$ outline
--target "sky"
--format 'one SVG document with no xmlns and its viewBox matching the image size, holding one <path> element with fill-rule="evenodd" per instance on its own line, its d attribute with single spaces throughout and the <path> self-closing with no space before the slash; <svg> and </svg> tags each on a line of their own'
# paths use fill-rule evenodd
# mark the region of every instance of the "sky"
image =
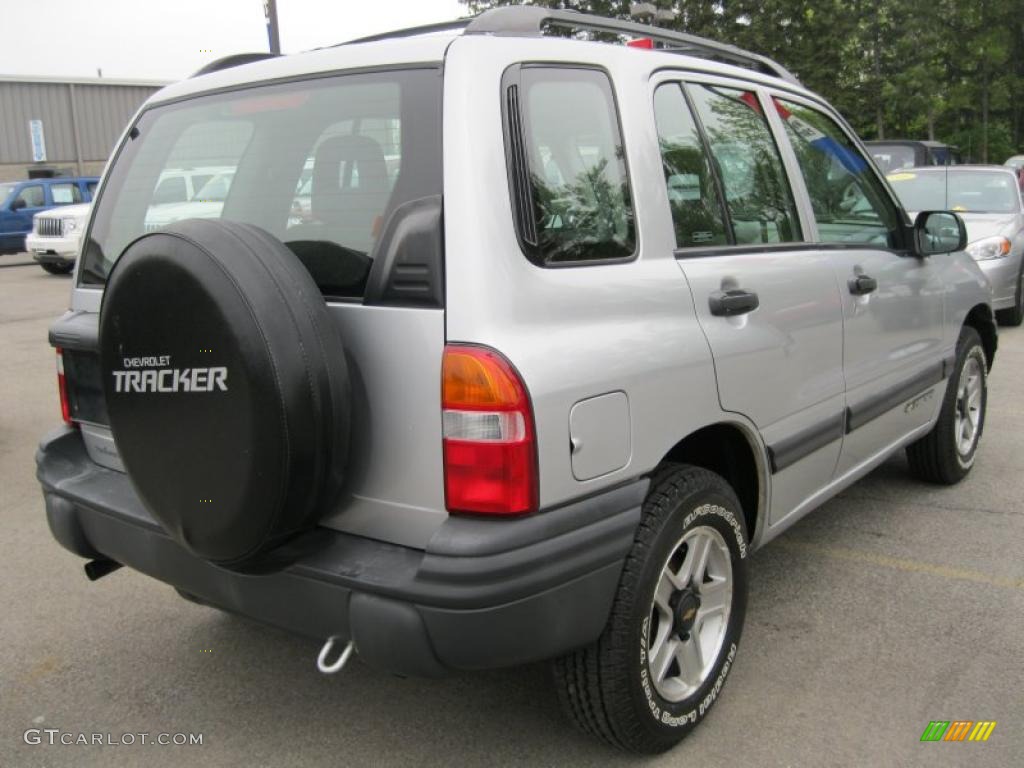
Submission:
<svg viewBox="0 0 1024 768">
<path fill-rule="evenodd" d="M 0 75 L 22 75 L 95 77 L 101 68 L 103 77 L 170 81 L 184 78 L 211 60 L 234 53 L 269 50 L 262 0 L 0 0 Z M 454 19 L 467 14 L 466 8 L 456 0 L 277 0 L 282 53 L 297 52 L 398 28 Z"/>
</svg>

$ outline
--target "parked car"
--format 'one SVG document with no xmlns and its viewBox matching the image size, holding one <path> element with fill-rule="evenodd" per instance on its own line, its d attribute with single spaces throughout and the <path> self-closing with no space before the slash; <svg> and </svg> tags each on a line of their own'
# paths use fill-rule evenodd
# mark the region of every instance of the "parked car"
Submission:
<svg viewBox="0 0 1024 768">
<path fill-rule="evenodd" d="M 1024 155 L 1016 155 L 1009 158 L 1005 161 L 1004 165 L 1014 170 L 1016 174 L 1022 190 L 1024 190 Z"/>
<path fill-rule="evenodd" d="M 33 218 L 32 231 L 25 237 L 25 248 L 44 270 L 52 274 L 66 274 L 72 271 L 80 250 L 81 240 L 91 207 L 91 202 L 82 204 L 62 206 L 38 213 Z"/>
<path fill-rule="evenodd" d="M 219 218 L 234 176 L 234 170 L 226 170 L 209 177 L 198 189 L 193 196 L 184 201 L 164 203 L 151 202 L 145 218 L 145 231 L 153 231 L 180 220 L 192 218 Z"/>
<path fill-rule="evenodd" d="M 993 294 L 992 304 L 1001 325 L 1019 326 L 1024 320 L 1024 196 L 1013 169 L 1000 166 L 965 166 L 953 168 L 918 168 L 890 175 L 889 180 L 907 209 L 912 212 L 945 209 L 955 210 L 965 222 L 968 236 L 967 252 L 976 260 L 990 281 Z"/>
<path fill-rule="evenodd" d="M 759 55 L 687 35 L 581 14 L 521 5 L 493 10 L 466 21 L 249 63 L 227 59 L 149 98 L 117 152 L 92 215 L 67 314 L 53 326 L 65 425 L 44 439 L 36 458 L 51 532 L 97 578 L 124 565 L 172 585 L 190 599 L 322 639 L 318 668 L 336 673 L 354 653 L 379 670 L 426 676 L 552 660 L 565 710 L 583 729 L 619 747 L 644 753 L 667 750 L 707 716 L 735 662 L 746 610 L 749 554 L 898 451 L 907 450 L 911 473 L 932 483 L 955 484 L 976 462 L 997 338 L 988 281 L 968 255 L 963 221 L 953 212 L 931 211 L 910 220 L 842 116 L 780 66 Z M 214 146 L 238 165 L 216 215 L 175 221 L 147 234 L 148 195 L 167 160 L 192 164 Z M 650 38 L 650 50 L 541 33 L 550 26 Z M 295 216 L 296 188 L 310 162 L 309 217 Z"/>
<path fill-rule="evenodd" d="M 71 178 L 65 177 L 50 178 L 0 183 L 0 254 L 25 251 L 25 237 L 32 229 L 34 215 L 57 206 L 78 204 L 91 201 L 99 179 L 92 177 Z"/>
<path fill-rule="evenodd" d="M 941 142 L 925 140 L 877 140 L 864 142 L 872 157 L 884 173 L 890 173 L 905 168 L 934 165 L 944 166 L 962 164 L 959 148 Z"/>
</svg>

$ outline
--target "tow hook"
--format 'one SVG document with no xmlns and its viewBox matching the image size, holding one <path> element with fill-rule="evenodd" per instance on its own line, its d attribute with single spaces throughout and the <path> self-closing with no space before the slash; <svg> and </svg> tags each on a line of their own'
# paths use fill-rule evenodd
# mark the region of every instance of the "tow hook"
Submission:
<svg viewBox="0 0 1024 768">
<path fill-rule="evenodd" d="M 122 567 L 122 564 L 108 559 L 97 559 L 89 562 L 84 565 L 85 574 L 90 581 L 95 581 L 113 572 Z"/>
<path fill-rule="evenodd" d="M 345 646 L 335 662 L 327 664 L 327 659 L 331 652 L 336 642 L 340 641 L 339 636 L 331 636 L 326 641 L 319 654 L 317 661 L 317 667 L 320 672 L 324 674 L 333 674 L 342 670 L 348 662 L 355 649 L 354 641 L 350 640 Z"/>
</svg>

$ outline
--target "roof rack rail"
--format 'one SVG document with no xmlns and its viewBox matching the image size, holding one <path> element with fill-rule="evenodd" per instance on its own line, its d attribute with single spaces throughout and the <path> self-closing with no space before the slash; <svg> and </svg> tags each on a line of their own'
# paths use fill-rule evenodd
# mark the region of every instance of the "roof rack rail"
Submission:
<svg viewBox="0 0 1024 768">
<path fill-rule="evenodd" d="M 469 20 L 465 27 L 465 34 L 480 34 L 502 36 L 541 36 L 545 26 L 589 30 L 645 37 L 669 46 L 669 51 L 730 63 L 783 79 L 799 86 L 799 80 L 787 69 L 770 58 L 727 44 L 685 33 L 671 31 L 638 23 L 569 11 L 555 10 L 534 6 L 521 5 L 495 8 L 487 11 Z"/>
<path fill-rule="evenodd" d="M 267 52 L 251 52 L 249 53 L 239 53 L 220 58 L 208 63 L 191 75 L 192 78 L 230 68 L 270 58 L 274 58 L 280 55 Z"/>
<path fill-rule="evenodd" d="M 474 17 L 467 17 L 454 20 L 406 28 L 368 36 L 343 42 L 337 45 L 344 45 L 366 43 L 396 38 L 407 37 L 438 32 L 452 31 L 466 28 L 472 22 Z"/>
</svg>

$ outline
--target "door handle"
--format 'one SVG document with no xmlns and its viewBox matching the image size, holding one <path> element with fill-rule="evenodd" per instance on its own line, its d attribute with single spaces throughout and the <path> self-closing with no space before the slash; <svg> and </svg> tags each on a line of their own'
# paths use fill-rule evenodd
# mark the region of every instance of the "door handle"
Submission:
<svg viewBox="0 0 1024 768">
<path fill-rule="evenodd" d="M 759 305 L 758 294 L 740 289 L 732 289 L 725 291 L 715 291 L 709 295 L 709 308 L 712 315 L 727 317 L 742 315 L 757 309 Z"/>
<path fill-rule="evenodd" d="M 858 296 L 866 295 L 871 293 L 877 289 L 878 285 L 877 280 L 867 275 L 858 275 L 848 280 L 848 287 L 851 294 Z"/>
</svg>

